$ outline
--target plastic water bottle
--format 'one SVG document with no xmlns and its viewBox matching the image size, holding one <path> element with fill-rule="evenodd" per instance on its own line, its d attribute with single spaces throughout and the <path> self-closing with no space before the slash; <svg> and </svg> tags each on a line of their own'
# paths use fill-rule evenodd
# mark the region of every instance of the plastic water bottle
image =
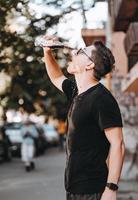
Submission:
<svg viewBox="0 0 138 200">
<path fill-rule="evenodd" d="M 35 40 L 35 46 L 46 47 L 47 47 L 54 49 L 59 48 L 63 48 L 66 46 L 64 44 L 59 41 L 56 41 L 51 39 L 47 39 L 43 36 L 38 36 Z"/>
</svg>

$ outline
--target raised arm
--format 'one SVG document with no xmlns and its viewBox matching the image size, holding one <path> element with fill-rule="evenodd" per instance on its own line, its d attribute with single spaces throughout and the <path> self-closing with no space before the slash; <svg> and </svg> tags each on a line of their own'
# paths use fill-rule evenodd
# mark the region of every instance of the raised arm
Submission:
<svg viewBox="0 0 138 200">
<path fill-rule="evenodd" d="M 62 88 L 62 84 L 65 79 L 67 79 L 67 77 L 65 77 L 63 73 L 55 59 L 52 54 L 52 52 L 50 48 L 46 47 L 42 49 L 44 49 L 44 60 L 47 72 L 49 77 L 51 81 L 57 88 L 63 92 Z"/>
</svg>

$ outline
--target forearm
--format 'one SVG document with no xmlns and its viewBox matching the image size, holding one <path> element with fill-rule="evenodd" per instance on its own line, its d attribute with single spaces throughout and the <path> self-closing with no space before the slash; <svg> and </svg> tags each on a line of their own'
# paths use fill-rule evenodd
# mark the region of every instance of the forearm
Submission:
<svg viewBox="0 0 138 200">
<path fill-rule="evenodd" d="M 63 75 L 63 73 L 60 68 L 58 64 L 53 56 L 51 51 L 47 52 L 44 51 L 44 60 L 46 68 L 48 75 L 50 78 L 50 79 L 54 79 L 59 77 Z"/>
<path fill-rule="evenodd" d="M 107 182 L 109 182 L 116 183 L 116 185 L 119 181 L 119 180 L 121 173 L 122 168 L 124 159 L 124 155 L 125 149 L 124 144 L 125 143 L 121 142 L 118 144 L 111 144 L 109 158 L 109 170 Z"/>
</svg>

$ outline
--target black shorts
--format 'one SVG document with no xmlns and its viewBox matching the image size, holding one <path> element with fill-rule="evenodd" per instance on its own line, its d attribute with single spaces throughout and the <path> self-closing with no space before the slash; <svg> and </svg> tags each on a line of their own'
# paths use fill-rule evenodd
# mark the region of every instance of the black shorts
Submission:
<svg viewBox="0 0 138 200">
<path fill-rule="evenodd" d="M 88 194 L 72 194 L 68 192 L 66 194 L 66 200 L 100 200 L 102 195 L 102 193 Z"/>
</svg>

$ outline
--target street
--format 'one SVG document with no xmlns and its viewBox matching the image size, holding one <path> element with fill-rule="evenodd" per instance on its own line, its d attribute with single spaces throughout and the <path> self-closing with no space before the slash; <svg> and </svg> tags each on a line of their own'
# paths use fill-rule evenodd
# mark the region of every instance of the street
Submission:
<svg viewBox="0 0 138 200">
<path fill-rule="evenodd" d="M 28 173 L 25 172 L 24 167 L 20 159 L 15 159 L 10 163 L 0 164 L 0 200 L 65 200 L 64 181 L 65 154 L 65 153 L 60 151 L 56 148 L 52 148 L 47 150 L 44 156 L 36 158 L 36 170 L 32 172 Z M 138 200 L 138 182 L 128 181 L 126 182 L 121 182 L 119 185 L 119 191 L 117 200 Z"/>
<path fill-rule="evenodd" d="M 28 173 L 25 172 L 23 165 L 20 159 L 15 159 L 12 163 L 8 163 L 0 165 L 0 200 L 64 200 L 65 198 L 64 183 L 64 173 L 65 153 L 61 152 L 57 149 L 51 149 L 46 151 L 45 155 L 37 158 L 36 161 L 36 170 L 32 172 Z"/>
</svg>

